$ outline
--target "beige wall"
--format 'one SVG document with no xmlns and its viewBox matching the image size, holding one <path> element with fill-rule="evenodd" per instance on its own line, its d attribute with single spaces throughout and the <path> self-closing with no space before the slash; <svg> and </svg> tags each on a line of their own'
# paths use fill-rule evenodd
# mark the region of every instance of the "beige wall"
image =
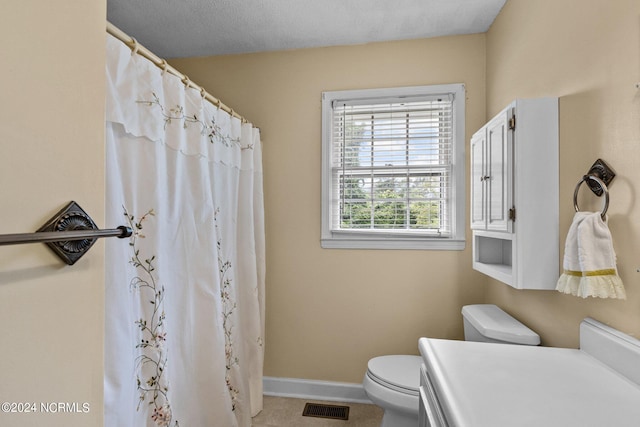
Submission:
<svg viewBox="0 0 640 427">
<path fill-rule="evenodd" d="M 640 80 L 640 4 L 635 0 L 509 0 L 488 34 L 413 41 L 245 55 L 175 60 L 171 63 L 261 127 L 265 144 L 265 183 L 267 234 L 267 320 L 266 375 L 359 382 L 367 359 L 373 355 L 416 351 L 416 338 L 422 336 L 461 338 L 460 305 L 485 301 L 498 304 L 540 332 L 545 345 L 577 347 L 579 320 L 589 315 L 637 336 L 640 332 L 637 244 L 640 239 L 640 222 L 635 189 L 639 181 L 640 94 L 633 85 Z M 610 225 L 618 255 L 618 266 L 629 296 L 626 302 L 592 299 L 584 300 L 550 291 L 517 291 L 470 270 L 470 249 L 460 252 L 322 250 L 319 245 L 320 219 L 320 94 L 323 90 L 462 82 L 467 84 L 467 137 L 515 97 L 559 96 L 560 100 L 561 224 L 561 249 L 573 215 L 572 196 L 576 183 L 598 157 L 605 159 L 619 174 L 611 186 Z M 598 209 L 601 202 L 582 189 L 579 202 L 584 209 Z"/>
<path fill-rule="evenodd" d="M 640 228 L 636 189 L 640 180 L 640 94 L 633 85 L 640 80 L 640 4 L 635 0 L 509 0 L 488 34 L 380 44 L 171 61 L 176 66 L 261 127 L 265 148 L 265 184 L 267 231 L 267 334 L 265 375 L 360 382 L 368 357 L 398 352 L 415 353 L 418 336 L 461 338 L 460 306 L 480 301 L 495 302 L 537 329 L 546 344 L 577 346 L 577 324 L 587 314 L 637 336 L 640 332 L 637 244 Z M 619 175 L 611 186 L 610 225 L 618 255 L 618 266 L 629 296 L 628 301 L 585 300 L 543 291 L 515 291 L 500 283 L 487 280 L 470 269 L 470 250 L 455 252 L 320 250 L 320 92 L 327 90 L 464 82 L 467 86 L 467 137 L 513 98 L 549 95 L 561 97 L 561 235 L 565 235 L 572 217 L 571 195 L 578 179 L 598 156 L 609 162 Z M 1 55 L 0 154 L 0 234 L 35 230 L 68 200 L 77 200 L 101 226 L 104 222 L 104 2 L 26 0 L 4 5 L 0 19 Z M 89 414 L 0 414 L 0 426 L 102 426 L 104 263 L 101 241 L 74 267 L 66 267 L 41 244 L 0 248 L 0 265 L 0 401 L 90 402 Z M 581 206 L 589 207 L 590 197 L 583 190 Z"/>
<path fill-rule="evenodd" d="M 34 231 L 70 200 L 76 200 L 100 226 L 104 221 L 104 53 L 106 2 L 73 0 L 51 1 L 25 0 L 18 2 L 4 2 L 0 16 L 0 95 L 0 234 Z M 103 243 L 98 244 L 72 268 L 65 265 L 42 244 L 0 247 L 0 402 L 33 402 L 37 404 L 55 402 L 89 404 L 89 414 L 0 413 L 0 426 L 102 426 L 103 398 L 103 330 L 104 280 Z"/>
<path fill-rule="evenodd" d="M 265 375 L 350 382 L 361 382 L 368 358 L 378 355 L 396 353 L 417 353 L 417 339 L 422 336 L 457 338 L 462 336 L 461 305 L 482 301 L 485 278 L 470 268 L 470 244 L 466 251 L 420 251 L 334 250 L 320 248 L 321 91 L 463 82 L 467 88 L 466 127 L 467 136 L 482 125 L 485 117 L 485 35 L 471 35 L 424 40 L 205 58 L 173 60 L 172 64 L 260 127 L 264 143 L 265 193 L 267 248 L 267 317 Z"/>
<path fill-rule="evenodd" d="M 496 281 L 488 285 L 486 301 L 498 304 L 527 323 L 540 333 L 546 346 L 578 346 L 578 324 L 583 317 L 590 316 L 640 337 L 640 298 L 639 278 L 640 206 L 637 201 L 640 184 L 640 92 L 634 86 L 640 80 L 640 3 L 636 0 L 509 0 L 487 35 L 487 112 L 490 117 L 515 97 L 560 96 L 560 203 L 561 249 L 573 215 L 572 197 L 576 184 L 597 158 L 603 158 L 618 174 L 610 186 L 609 224 L 618 258 L 618 268 L 628 294 L 628 301 L 575 298 L 550 291 L 514 291 Z M 583 186 L 579 198 L 581 209 L 599 210 L 602 202 Z"/>
</svg>

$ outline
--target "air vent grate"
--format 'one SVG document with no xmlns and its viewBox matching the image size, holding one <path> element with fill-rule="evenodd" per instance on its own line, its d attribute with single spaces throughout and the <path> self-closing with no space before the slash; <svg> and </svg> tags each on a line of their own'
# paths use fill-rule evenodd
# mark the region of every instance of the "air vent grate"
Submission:
<svg viewBox="0 0 640 427">
<path fill-rule="evenodd" d="M 312 417 L 325 418 L 339 420 L 348 420 L 349 410 L 349 406 L 332 405 L 312 403 L 306 403 L 304 410 L 302 415 Z"/>
</svg>

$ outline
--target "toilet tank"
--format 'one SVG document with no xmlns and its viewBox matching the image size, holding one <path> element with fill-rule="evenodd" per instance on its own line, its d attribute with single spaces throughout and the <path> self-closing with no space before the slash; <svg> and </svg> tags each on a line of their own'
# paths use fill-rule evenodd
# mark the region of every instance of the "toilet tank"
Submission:
<svg viewBox="0 0 640 427">
<path fill-rule="evenodd" d="M 462 307 L 462 313 L 464 325 L 464 335 L 466 341 L 472 341 L 528 345 L 539 345 L 540 341 L 539 335 L 495 305 L 491 304 L 476 304 Z"/>
</svg>

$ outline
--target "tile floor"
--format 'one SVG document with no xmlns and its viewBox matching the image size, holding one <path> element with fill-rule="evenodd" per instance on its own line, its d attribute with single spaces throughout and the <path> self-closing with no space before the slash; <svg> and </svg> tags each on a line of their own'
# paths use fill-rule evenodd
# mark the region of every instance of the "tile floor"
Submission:
<svg viewBox="0 0 640 427">
<path fill-rule="evenodd" d="M 264 410 L 253 419 L 252 427 L 339 427 L 343 426 L 372 427 L 379 427 L 382 419 L 383 411 L 375 405 L 354 403 L 326 402 L 322 401 L 268 396 L 264 396 Z M 349 406 L 349 420 L 338 420 L 301 416 L 306 402 Z"/>
</svg>

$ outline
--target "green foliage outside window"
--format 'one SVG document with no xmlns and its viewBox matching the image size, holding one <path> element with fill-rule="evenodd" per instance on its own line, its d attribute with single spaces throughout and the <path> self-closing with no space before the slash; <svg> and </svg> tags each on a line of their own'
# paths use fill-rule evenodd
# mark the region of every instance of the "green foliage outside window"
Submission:
<svg viewBox="0 0 640 427">
<path fill-rule="evenodd" d="M 388 173 L 381 171 L 374 177 L 364 177 L 348 174 L 342 176 L 341 202 L 341 229 L 437 229 L 441 228 L 440 220 L 441 214 L 441 196 L 442 176 L 438 173 L 407 177 L 408 173 L 400 175 L 392 171 Z M 363 126 L 352 125 L 346 127 L 347 136 L 343 154 L 343 161 L 347 170 L 359 167 L 361 147 L 365 143 Z"/>
</svg>

